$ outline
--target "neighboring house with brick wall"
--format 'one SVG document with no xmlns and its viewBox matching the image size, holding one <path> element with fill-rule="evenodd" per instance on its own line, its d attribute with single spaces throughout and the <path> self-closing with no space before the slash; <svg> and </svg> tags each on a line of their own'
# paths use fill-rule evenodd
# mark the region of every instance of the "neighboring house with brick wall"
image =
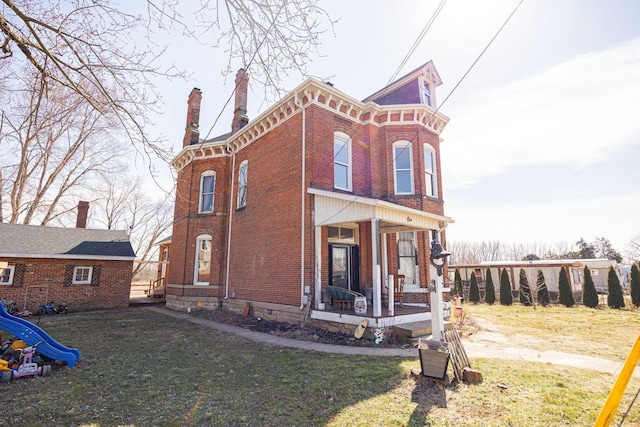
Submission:
<svg viewBox="0 0 640 427">
<path fill-rule="evenodd" d="M 59 303 L 66 302 L 71 311 L 120 308 L 128 307 L 133 266 L 135 255 L 126 232 L 117 230 L 98 230 L 82 228 L 61 228 L 0 223 L 0 262 L 7 262 L 8 266 L 0 270 L 0 299 L 15 301 L 18 308 L 34 311 L 39 305 L 52 301 Z"/>
<path fill-rule="evenodd" d="M 202 140 L 199 135 L 201 91 L 195 87 L 187 99 L 187 123 L 183 147 L 171 163 L 177 171 L 177 191 L 167 279 L 167 306 L 178 309 L 200 306 L 215 308 L 225 306 L 241 312 L 248 304 L 253 313 L 265 318 L 294 321 L 307 316 L 318 324 L 358 324 L 365 316 L 372 327 L 429 319 L 427 286 L 436 274 L 429 261 L 431 240 L 445 241 L 444 228 L 453 221 L 444 215 L 440 160 L 440 135 L 449 119 L 437 110 L 435 89 L 442 82 L 432 62 L 428 62 L 360 102 L 327 82 L 309 78 L 251 122 L 246 115 L 248 76 L 241 68 L 236 77 L 235 106 L 231 132 L 211 139 Z M 367 294 L 369 301 L 367 315 L 339 312 L 330 306 L 328 287 L 340 287 Z M 405 277 L 403 307 L 394 306 L 390 285 L 397 274 Z"/>
</svg>

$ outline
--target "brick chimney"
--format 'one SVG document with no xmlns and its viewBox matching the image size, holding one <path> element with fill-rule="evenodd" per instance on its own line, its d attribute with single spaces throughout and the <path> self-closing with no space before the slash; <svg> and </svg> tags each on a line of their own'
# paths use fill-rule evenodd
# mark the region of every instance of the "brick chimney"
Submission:
<svg viewBox="0 0 640 427">
<path fill-rule="evenodd" d="M 247 103 L 248 81 L 248 73 L 241 67 L 236 74 L 235 83 L 235 105 L 232 126 L 232 133 L 235 133 L 244 127 L 249 121 L 247 114 Z"/>
<path fill-rule="evenodd" d="M 76 224 L 76 228 L 86 228 L 87 223 L 89 206 L 89 202 L 85 201 L 79 201 L 78 206 L 77 219 Z"/>
<path fill-rule="evenodd" d="M 183 143 L 183 147 L 188 145 L 197 144 L 199 141 L 199 122 L 200 110 L 202 95 L 200 88 L 193 88 L 188 98 L 187 104 L 188 104 L 186 125 Z"/>
</svg>

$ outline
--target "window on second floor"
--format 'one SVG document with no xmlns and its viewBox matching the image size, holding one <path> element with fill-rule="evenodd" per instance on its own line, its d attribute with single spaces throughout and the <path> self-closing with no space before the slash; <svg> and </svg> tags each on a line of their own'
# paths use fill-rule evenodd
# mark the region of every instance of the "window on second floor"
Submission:
<svg viewBox="0 0 640 427">
<path fill-rule="evenodd" d="M 401 195 L 414 193 L 413 175 L 412 146 L 410 142 L 404 141 L 400 141 L 393 144 L 395 194 Z"/>
<path fill-rule="evenodd" d="M 200 188 L 199 208 L 198 213 L 210 213 L 214 211 L 214 201 L 215 179 L 215 173 L 212 171 L 207 171 L 202 173 L 201 177 Z"/>
<path fill-rule="evenodd" d="M 246 160 L 240 164 L 238 171 L 238 183 L 237 206 L 238 209 L 246 206 L 247 198 L 248 172 L 248 161 Z"/>
<path fill-rule="evenodd" d="M 334 132 L 334 188 L 348 191 L 352 191 L 352 165 L 351 144 L 351 140 L 348 135 L 340 132 Z"/>
<path fill-rule="evenodd" d="M 425 194 L 428 196 L 437 197 L 437 177 L 435 165 L 436 165 L 435 158 L 435 152 L 431 146 L 425 143 L 424 147 L 425 189 Z"/>
</svg>

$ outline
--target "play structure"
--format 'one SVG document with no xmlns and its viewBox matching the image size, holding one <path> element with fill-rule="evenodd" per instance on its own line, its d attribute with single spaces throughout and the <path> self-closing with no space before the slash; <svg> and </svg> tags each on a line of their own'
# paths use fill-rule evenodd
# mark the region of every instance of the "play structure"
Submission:
<svg viewBox="0 0 640 427">
<path fill-rule="evenodd" d="M 80 357 L 80 352 L 76 349 L 67 347 L 60 344 L 56 341 L 43 330 L 34 324 L 28 321 L 10 314 L 6 311 L 3 304 L 0 304 L 0 330 L 3 330 L 13 335 L 18 339 L 23 341 L 28 347 L 21 349 L 24 356 L 19 368 L 13 370 L 13 377 L 16 378 L 21 376 L 34 375 L 43 375 L 43 371 L 48 369 L 38 366 L 33 362 L 34 354 L 36 353 L 42 356 L 55 361 L 65 362 L 67 366 L 71 368 L 76 364 Z M 3 373 L 3 379 L 7 376 Z"/>
</svg>

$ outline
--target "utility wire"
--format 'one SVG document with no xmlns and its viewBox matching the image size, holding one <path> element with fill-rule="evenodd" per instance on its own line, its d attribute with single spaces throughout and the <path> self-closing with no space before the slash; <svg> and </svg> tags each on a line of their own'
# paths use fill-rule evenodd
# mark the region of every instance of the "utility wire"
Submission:
<svg viewBox="0 0 640 427">
<path fill-rule="evenodd" d="M 429 30 L 442 9 L 446 3 L 447 0 L 442 0 L 438 7 L 417 38 L 414 42 L 409 51 L 388 82 L 387 86 L 394 81 L 401 70 L 406 64 L 415 51 L 418 46 Z"/>
<path fill-rule="evenodd" d="M 429 122 L 437 113 L 440 109 L 447 101 L 456 90 L 482 57 L 498 36 L 505 27 L 525 0 L 521 0 L 517 5 L 482 51 L 459 80 L 450 92 L 429 117 L 416 132 L 415 134 L 409 142 L 412 144 L 422 130 L 426 127 Z M 354 199 L 352 200 L 345 206 L 319 225 L 327 224 L 329 220 L 333 218 L 348 208 L 362 196 L 356 195 Z M 397 155 L 401 155 L 408 146 L 407 146 Z M 398 156 L 393 158 L 391 166 Z"/>
</svg>

